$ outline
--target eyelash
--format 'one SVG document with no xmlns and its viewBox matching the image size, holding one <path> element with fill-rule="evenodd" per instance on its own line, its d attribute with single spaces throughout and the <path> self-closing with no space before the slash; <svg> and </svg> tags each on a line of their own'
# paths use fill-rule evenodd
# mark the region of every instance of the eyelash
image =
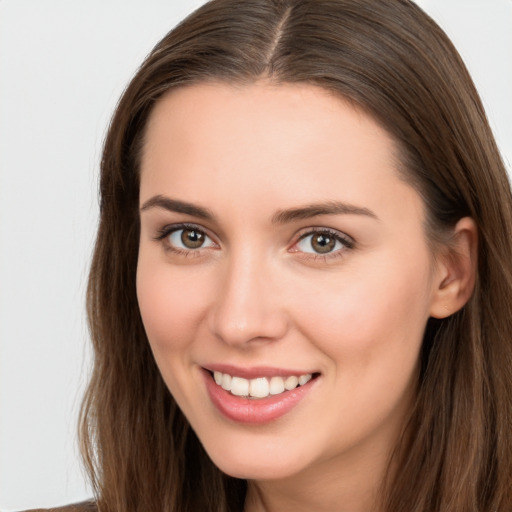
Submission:
<svg viewBox="0 0 512 512">
<path fill-rule="evenodd" d="M 191 249 L 182 249 L 171 244 L 167 241 L 164 240 L 172 234 L 172 233 L 184 230 L 196 231 L 202 233 L 206 236 L 211 239 L 207 234 L 204 229 L 199 226 L 194 224 L 183 223 L 181 224 L 176 224 L 171 226 L 167 226 L 158 231 L 158 235 L 154 239 L 154 240 L 163 242 L 165 250 L 166 250 L 178 255 L 188 257 L 196 257 L 201 256 L 201 254 L 205 248 Z"/>
<path fill-rule="evenodd" d="M 316 261 L 320 260 L 326 262 L 332 259 L 342 257 L 347 250 L 353 250 L 355 247 L 355 242 L 353 238 L 339 231 L 323 227 L 312 227 L 306 229 L 300 234 L 289 251 L 300 254 L 300 258 Z M 173 233 L 183 230 L 188 230 L 200 232 L 210 239 L 212 239 L 201 226 L 193 224 L 184 223 L 163 227 L 158 233 L 154 240 L 164 242 L 164 249 L 178 255 L 188 257 L 197 257 L 202 255 L 202 253 L 206 248 L 200 247 L 196 249 L 182 249 L 164 241 Z M 326 235 L 333 238 L 335 242 L 339 242 L 343 247 L 332 252 L 323 254 L 319 253 L 301 251 L 295 248 L 299 243 L 308 237 L 317 235 Z"/>
<path fill-rule="evenodd" d="M 353 238 L 339 231 L 323 227 L 312 227 L 305 230 L 301 233 L 290 251 L 299 253 L 302 258 L 317 261 L 321 261 L 325 262 L 345 256 L 344 255 L 347 250 L 353 250 L 355 247 L 355 242 Z M 301 251 L 293 248 L 297 246 L 302 240 L 316 235 L 326 235 L 334 239 L 335 241 L 340 243 L 342 247 L 334 251 L 325 254 Z"/>
</svg>

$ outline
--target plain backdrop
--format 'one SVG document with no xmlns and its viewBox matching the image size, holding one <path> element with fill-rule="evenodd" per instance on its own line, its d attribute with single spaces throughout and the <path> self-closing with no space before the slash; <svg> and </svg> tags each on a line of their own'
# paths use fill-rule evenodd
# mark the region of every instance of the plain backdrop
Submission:
<svg viewBox="0 0 512 512">
<path fill-rule="evenodd" d="M 0 509 L 4 511 L 63 504 L 80 500 L 92 495 L 80 469 L 75 433 L 78 407 L 89 369 L 88 338 L 83 304 L 88 264 L 92 248 L 98 211 L 97 190 L 98 165 L 103 136 L 116 101 L 130 77 L 154 44 L 178 21 L 204 1 L 191 0 L 0 0 Z M 509 170 L 512 159 L 512 0 L 421 0 L 417 1 L 442 25 L 459 49 L 477 84 Z"/>
</svg>

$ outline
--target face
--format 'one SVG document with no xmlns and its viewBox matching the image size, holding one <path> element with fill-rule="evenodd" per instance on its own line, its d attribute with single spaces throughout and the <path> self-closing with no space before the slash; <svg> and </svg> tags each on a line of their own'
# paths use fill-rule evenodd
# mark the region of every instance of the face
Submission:
<svg viewBox="0 0 512 512">
<path fill-rule="evenodd" d="M 331 467 L 369 470 L 386 459 L 399 433 L 414 394 L 422 335 L 434 301 L 436 271 L 423 228 L 424 208 L 419 194 L 398 176 L 394 142 L 368 115 L 316 86 L 256 84 L 237 87 L 223 84 L 201 84 L 175 90 L 159 101 L 150 118 L 141 166 L 141 233 L 137 277 L 138 298 L 143 321 L 156 362 L 169 389 L 214 462 L 226 473 L 242 478 L 275 480 Z"/>
</svg>

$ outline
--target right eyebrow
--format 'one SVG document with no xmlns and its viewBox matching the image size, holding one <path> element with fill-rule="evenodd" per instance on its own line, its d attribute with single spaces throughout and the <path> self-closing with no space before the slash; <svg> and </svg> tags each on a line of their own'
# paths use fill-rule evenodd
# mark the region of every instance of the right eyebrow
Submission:
<svg viewBox="0 0 512 512">
<path fill-rule="evenodd" d="M 207 209 L 194 204 L 174 199 L 161 195 L 157 195 L 152 197 L 143 204 L 140 209 L 141 212 L 146 211 L 152 208 L 160 208 L 171 212 L 188 214 L 205 220 L 214 220 L 215 217 L 211 211 Z"/>
</svg>

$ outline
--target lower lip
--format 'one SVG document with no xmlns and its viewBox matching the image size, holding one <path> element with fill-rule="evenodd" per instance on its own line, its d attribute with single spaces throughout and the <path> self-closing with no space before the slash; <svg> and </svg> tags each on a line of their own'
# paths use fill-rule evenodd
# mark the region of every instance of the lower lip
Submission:
<svg viewBox="0 0 512 512">
<path fill-rule="evenodd" d="M 264 424 L 276 420 L 289 412 L 301 402 L 313 387 L 318 379 L 313 379 L 304 385 L 277 395 L 271 395 L 267 398 L 253 399 L 233 395 L 215 383 L 211 374 L 207 370 L 202 371 L 208 393 L 212 402 L 221 413 L 230 420 L 240 423 L 251 424 Z"/>
</svg>

